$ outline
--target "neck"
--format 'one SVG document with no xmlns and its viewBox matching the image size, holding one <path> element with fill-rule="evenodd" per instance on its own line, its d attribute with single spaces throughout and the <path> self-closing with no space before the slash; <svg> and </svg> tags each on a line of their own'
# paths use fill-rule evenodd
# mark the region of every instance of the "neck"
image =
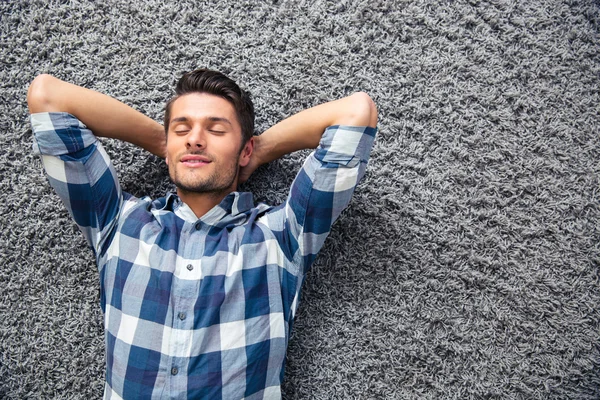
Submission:
<svg viewBox="0 0 600 400">
<path fill-rule="evenodd" d="M 177 193 L 181 200 L 190 207 L 190 208 L 199 219 L 221 202 L 228 194 L 234 191 L 234 189 L 230 189 L 218 192 L 204 192 L 200 193 L 196 192 L 191 192 L 178 188 Z"/>
</svg>

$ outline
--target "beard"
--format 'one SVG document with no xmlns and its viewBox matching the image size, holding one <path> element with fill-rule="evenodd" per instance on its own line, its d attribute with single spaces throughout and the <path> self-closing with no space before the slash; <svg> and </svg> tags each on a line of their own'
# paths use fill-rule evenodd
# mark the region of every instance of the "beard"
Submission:
<svg viewBox="0 0 600 400">
<path fill-rule="evenodd" d="M 176 168 L 176 165 L 169 165 L 169 174 L 172 181 L 179 190 L 188 193 L 199 193 L 219 195 L 230 191 L 238 177 L 238 169 L 237 158 L 234 158 L 227 162 L 220 162 L 211 157 L 211 163 L 209 164 L 211 171 L 208 175 L 200 170 L 206 167 L 199 168 L 199 171 L 189 170 L 181 168 Z"/>
</svg>

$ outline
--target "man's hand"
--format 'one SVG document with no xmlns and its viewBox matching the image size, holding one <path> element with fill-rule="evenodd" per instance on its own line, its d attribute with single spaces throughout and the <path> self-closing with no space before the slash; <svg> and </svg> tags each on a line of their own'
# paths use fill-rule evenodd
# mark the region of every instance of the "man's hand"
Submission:
<svg viewBox="0 0 600 400">
<path fill-rule="evenodd" d="M 263 145 L 262 136 L 253 136 L 252 140 L 254 141 L 254 148 L 251 156 L 250 161 L 246 166 L 241 168 L 238 177 L 238 185 L 243 183 L 247 181 L 253 172 L 261 165 L 265 163 L 263 160 L 263 156 L 265 149 Z"/>
</svg>

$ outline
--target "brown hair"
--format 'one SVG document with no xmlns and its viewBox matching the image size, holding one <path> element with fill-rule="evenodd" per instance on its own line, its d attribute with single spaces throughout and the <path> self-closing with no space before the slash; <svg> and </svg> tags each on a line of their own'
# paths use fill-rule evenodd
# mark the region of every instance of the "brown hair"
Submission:
<svg viewBox="0 0 600 400">
<path fill-rule="evenodd" d="M 177 83 L 174 96 L 167 102 L 165 111 L 164 122 L 165 133 L 168 132 L 168 128 L 170 120 L 172 104 L 181 96 L 192 93 L 207 93 L 221 97 L 230 102 L 234 108 L 241 127 L 243 143 L 244 144 L 253 136 L 254 130 L 254 107 L 248 92 L 243 90 L 231 79 L 220 72 L 206 69 L 196 69 L 196 70 L 185 73 Z"/>
</svg>

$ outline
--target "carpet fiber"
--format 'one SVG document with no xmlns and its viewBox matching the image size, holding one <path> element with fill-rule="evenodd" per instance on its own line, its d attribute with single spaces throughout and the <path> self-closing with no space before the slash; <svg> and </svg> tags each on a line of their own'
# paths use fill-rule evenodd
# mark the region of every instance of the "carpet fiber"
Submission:
<svg viewBox="0 0 600 400">
<path fill-rule="evenodd" d="M 158 120 L 180 74 L 195 67 L 208 67 L 226 72 L 254 95 L 258 132 L 301 109 L 363 90 L 376 101 L 380 114 L 380 130 L 365 179 L 335 227 L 307 279 L 288 354 L 284 395 L 288 399 L 600 399 L 600 130 L 600 6 L 597 0 L 457 0 L 228 1 L 106 0 L 100 2 L 13 0 L 0 2 L 1 123 L 0 158 L 0 398 L 93 399 L 101 397 L 105 359 L 98 279 L 92 254 L 48 184 L 37 158 L 32 155 L 25 97 L 29 81 L 44 72 L 115 97 Z M 160 159 L 130 145 L 104 139 L 125 190 L 136 195 L 160 196 L 172 188 Z M 260 168 L 246 187 L 259 201 L 280 202 L 307 152 L 299 152 Z"/>
</svg>

